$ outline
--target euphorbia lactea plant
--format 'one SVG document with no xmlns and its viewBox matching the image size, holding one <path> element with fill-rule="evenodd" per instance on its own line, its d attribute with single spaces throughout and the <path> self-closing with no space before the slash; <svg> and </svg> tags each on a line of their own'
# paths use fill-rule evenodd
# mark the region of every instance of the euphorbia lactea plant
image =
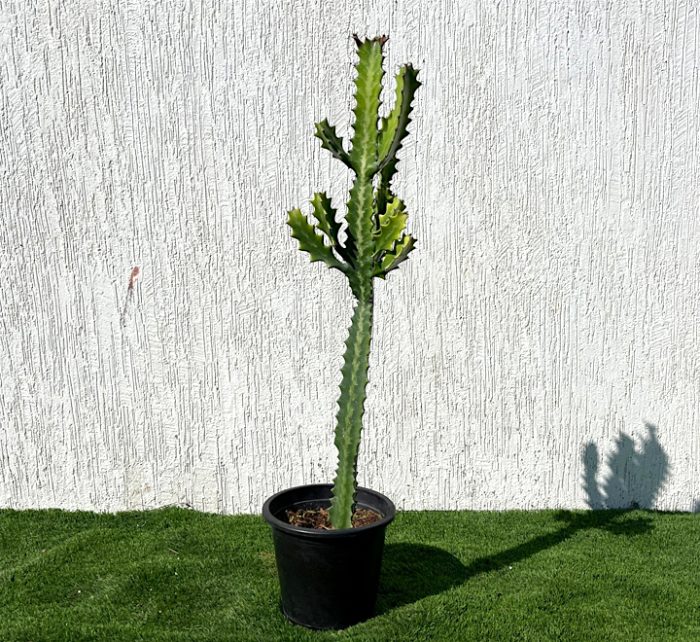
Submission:
<svg viewBox="0 0 700 642">
<path fill-rule="evenodd" d="M 315 134 L 321 141 L 322 146 L 354 172 L 354 182 L 349 194 L 346 215 L 346 239 L 343 245 L 339 240 L 340 223 L 326 193 L 316 193 L 311 202 L 316 223 L 311 223 L 299 208 L 289 211 L 288 223 L 292 229 L 292 237 L 298 240 L 300 249 L 308 253 L 312 261 L 321 261 L 345 274 L 356 301 L 346 346 L 339 396 L 335 442 L 338 452 L 338 462 L 329 513 L 333 528 L 350 528 L 357 485 L 357 463 L 366 395 L 373 314 L 373 278 L 383 278 L 405 261 L 415 244 L 415 239 L 405 231 L 407 215 L 403 202 L 392 193 L 391 184 L 397 170 L 397 154 L 407 133 L 414 95 L 418 87 L 417 72 L 410 64 L 402 66 L 396 77 L 396 96 L 394 105 L 386 117 L 379 117 L 380 95 L 382 87 L 385 37 L 362 40 L 355 36 L 359 61 L 356 66 L 354 121 L 351 149 L 347 150 L 343 141 L 326 119 L 316 124 Z"/>
</svg>

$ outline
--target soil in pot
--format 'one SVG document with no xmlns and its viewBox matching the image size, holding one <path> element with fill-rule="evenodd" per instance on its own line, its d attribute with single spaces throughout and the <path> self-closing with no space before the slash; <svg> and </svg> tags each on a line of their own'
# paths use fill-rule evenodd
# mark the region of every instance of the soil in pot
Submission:
<svg viewBox="0 0 700 642">
<path fill-rule="evenodd" d="M 287 510 L 286 513 L 287 520 L 290 525 L 316 529 L 321 530 L 331 530 L 333 529 L 330 519 L 328 509 L 321 507 L 312 507 L 293 510 Z M 367 508 L 360 507 L 353 512 L 352 519 L 352 527 L 356 528 L 369 525 L 382 520 L 382 515 L 375 511 Z"/>
</svg>

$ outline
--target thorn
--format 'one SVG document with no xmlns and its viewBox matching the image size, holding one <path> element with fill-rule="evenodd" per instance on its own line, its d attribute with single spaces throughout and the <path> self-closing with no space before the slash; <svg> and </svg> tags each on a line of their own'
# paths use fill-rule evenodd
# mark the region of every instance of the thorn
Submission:
<svg viewBox="0 0 700 642">
<path fill-rule="evenodd" d="M 389 38 L 390 37 L 386 35 L 381 35 L 368 40 L 379 43 L 382 48 Z M 356 33 L 353 33 L 352 36 L 358 48 L 363 44 L 363 42 Z"/>
</svg>

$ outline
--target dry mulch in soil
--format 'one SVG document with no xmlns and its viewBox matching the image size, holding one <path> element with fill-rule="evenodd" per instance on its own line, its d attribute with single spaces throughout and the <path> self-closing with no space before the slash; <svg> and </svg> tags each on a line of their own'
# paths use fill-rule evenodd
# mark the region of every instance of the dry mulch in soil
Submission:
<svg viewBox="0 0 700 642">
<path fill-rule="evenodd" d="M 333 530 L 327 508 L 305 508 L 296 510 L 286 510 L 287 522 L 292 525 L 323 530 Z M 355 528 L 372 524 L 382 519 L 381 515 L 375 511 L 365 508 L 357 508 L 352 515 L 352 527 Z"/>
</svg>

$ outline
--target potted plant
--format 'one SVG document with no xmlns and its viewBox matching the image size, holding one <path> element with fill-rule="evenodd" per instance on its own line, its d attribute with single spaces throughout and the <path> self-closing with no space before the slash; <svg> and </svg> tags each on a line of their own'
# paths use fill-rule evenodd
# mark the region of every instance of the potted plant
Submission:
<svg viewBox="0 0 700 642">
<path fill-rule="evenodd" d="M 407 134 L 414 95 L 418 87 L 417 72 L 410 64 L 402 66 L 396 77 L 396 102 L 385 118 L 379 115 L 386 36 L 362 40 L 354 35 L 359 61 L 356 66 L 353 136 L 349 150 L 326 119 L 315 125 L 322 146 L 355 173 L 346 211 L 346 240 L 341 244 L 339 221 L 327 195 L 317 192 L 311 201 L 314 224 L 297 208 L 288 212 L 288 224 L 301 250 L 309 254 L 311 261 L 323 261 L 328 267 L 342 272 L 347 278 L 355 303 L 343 364 L 335 436 L 338 458 L 335 483 L 303 486 L 282 491 L 265 501 L 262 514 L 272 528 L 284 614 L 293 622 L 315 629 L 340 629 L 373 616 L 386 528 L 396 515 L 392 501 L 375 491 L 357 487 L 357 465 L 367 384 L 373 313 L 373 279 L 384 278 L 406 260 L 416 241 L 406 230 L 407 214 L 403 203 L 392 191 L 392 181 L 397 171 L 397 154 Z"/>
</svg>

